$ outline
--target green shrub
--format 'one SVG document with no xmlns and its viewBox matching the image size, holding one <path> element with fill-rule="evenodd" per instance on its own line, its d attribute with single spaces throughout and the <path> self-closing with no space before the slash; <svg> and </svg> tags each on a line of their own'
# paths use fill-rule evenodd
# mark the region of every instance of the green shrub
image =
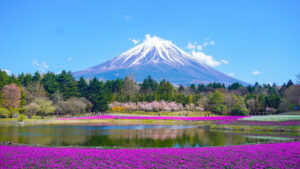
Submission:
<svg viewBox="0 0 300 169">
<path fill-rule="evenodd" d="M 15 115 L 19 114 L 18 108 L 9 107 L 11 108 L 8 109 L 10 113 L 9 117 L 11 118 Z"/>
<path fill-rule="evenodd" d="M 26 108 L 24 107 L 20 107 L 18 110 L 19 114 L 24 114 L 26 110 Z"/>
<path fill-rule="evenodd" d="M 213 113 L 221 115 L 222 113 L 223 115 L 223 111 L 224 113 L 227 108 L 225 105 L 221 104 L 219 105 L 213 106 Z"/>
<path fill-rule="evenodd" d="M 36 115 L 32 115 L 31 118 L 34 119 L 43 119 L 41 117 Z"/>
<path fill-rule="evenodd" d="M 236 106 L 238 107 L 233 107 L 231 113 L 232 115 L 237 116 L 245 116 L 249 115 L 249 110 L 248 112 L 247 108 L 243 107 L 240 107 Z"/>
<path fill-rule="evenodd" d="M 18 117 L 18 121 L 22 121 L 27 117 L 23 114 L 19 114 Z"/>
<path fill-rule="evenodd" d="M 10 115 L 10 113 L 7 109 L 3 108 L 0 107 L 0 118 L 8 118 Z"/>
</svg>

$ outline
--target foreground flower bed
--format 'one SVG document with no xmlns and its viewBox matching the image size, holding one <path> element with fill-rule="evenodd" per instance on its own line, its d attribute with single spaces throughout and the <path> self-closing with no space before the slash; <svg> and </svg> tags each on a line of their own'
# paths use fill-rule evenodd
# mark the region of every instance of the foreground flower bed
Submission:
<svg viewBox="0 0 300 169">
<path fill-rule="evenodd" d="M 158 116 L 117 116 L 107 115 L 104 115 L 100 116 L 92 116 L 84 117 L 66 118 L 59 118 L 59 120 L 68 120 L 89 119 L 123 119 L 142 120 L 188 120 L 205 121 L 234 121 L 243 118 L 248 117 L 250 116 L 225 116 L 207 117 L 176 117 Z"/>
<path fill-rule="evenodd" d="M 189 148 L 170 148 L 148 149 L 100 149 L 78 148 L 57 148 L 35 147 L 24 147 L 0 146 L 0 168 L 300 168 L 300 142 L 293 142 L 289 143 L 283 143 L 248 145 L 221 147 Z"/>
</svg>

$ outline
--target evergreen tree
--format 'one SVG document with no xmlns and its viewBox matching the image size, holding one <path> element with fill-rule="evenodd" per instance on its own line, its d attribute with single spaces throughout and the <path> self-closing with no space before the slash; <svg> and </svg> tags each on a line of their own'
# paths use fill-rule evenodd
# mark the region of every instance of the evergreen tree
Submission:
<svg viewBox="0 0 300 169">
<path fill-rule="evenodd" d="M 24 81 L 21 81 L 21 83 L 23 86 L 27 86 L 31 84 L 32 84 L 33 80 L 33 78 L 31 74 L 29 73 L 27 73 L 22 80 Z"/>
<path fill-rule="evenodd" d="M 7 84 L 11 83 L 10 76 L 8 75 L 7 74 L 5 71 L 0 70 L 0 90 Z"/>
<path fill-rule="evenodd" d="M 205 85 L 203 84 L 199 84 L 197 89 L 199 93 L 202 92 L 206 91 L 205 90 Z"/>
<path fill-rule="evenodd" d="M 64 97 L 66 99 L 70 98 L 72 96 L 78 96 L 79 94 L 76 87 L 76 83 L 77 83 L 75 79 L 72 75 L 71 72 L 62 71 L 61 74 L 58 75 L 57 81 L 59 86 L 59 90 L 60 92 Z"/>
<path fill-rule="evenodd" d="M 100 83 L 95 77 L 90 83 L 88 87 L 88 96 L 89 102 L 90 100 L 93 105 L 92 110 L 95 111 L 104 111 L 108 109 L 108 98 L 107 93 L 104 87 L 104 85 L 102 81 Z"/>
<path fill-rule="evenodd" d="M 45 74 L 41 81 L 41 83 L 44 87 L 47 92 L 51 94 L 55 93 L 54 92 L 59 90 L 59 84 L 57 80 L 57 75 L 53 74 L 55 73 L 49 72 Z"/>
<path fill-rule="evenodd" d="M 237 82 L 234 83 L 232 83 L 232 84 L 228 86 L 228 90 L 236 90 L 241 87 L 243 86 L 239 83 Z"/>
<path fill-rule="evenodd" d="M 189 88 L 192 93 L 196 93 L 197 89 L 196 91 L 196 87 L 195 84 L 191 84 L 189 87 Z"/>
<path fill-rule="evenodd" d="M 280 96 L 279 96 L 275 94 L 267 96 L 265 98 L 265 103 L 267 107 L 271 107 L 277 109 L 279 107 L 281 100 Z"/>
<path fill-rule="evenodd" d="M 290 79 L 287 83 L 286 87 L 288 88 L 293 85 L 294 85 L 293 81 L 291 80 Z"/>
<path fill-rule="evenodd" d="M 141 92 L 144 94 L 148 94 L 153 93 L 158 90 L 159 85 L 154 79 L 153 80 L 151 76 L 148 76 L 148 78 L 144 79 L 143 83 L 141 85 Z"/>
<path fill-rule="evenodd" d="M 35 82 L 38 82 L 41 78 L 40 73 L 37 71 L 36 71 L 32 79 L 34 83 Z"/>
<path fill-rule="evenodd" d="M 79 92 L 81 97 L 87 97 L 88 91 L 88 85 L 84 78 L 82 77 L 81 77 L 77 84 L 77 86 L 78 92 Z"/>
<path fill-rule="evenodd" d="M 164 92 L 168 94 L 172 94 L 173 91 L 173 87 L 170 82 L 169 82 L 164 79 L 160 82 L 159 87 L 159 93 L 164 93 Z"/>
</svg>

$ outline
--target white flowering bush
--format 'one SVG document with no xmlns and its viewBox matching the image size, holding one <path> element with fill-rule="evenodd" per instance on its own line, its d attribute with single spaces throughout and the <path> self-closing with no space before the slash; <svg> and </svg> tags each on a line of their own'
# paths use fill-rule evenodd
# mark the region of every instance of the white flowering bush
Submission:
<svg viewBox="0 0 300 169">
<path fill-rule="evenodd" d="M 130 102 L 123 103 L 117 102 L 113 102 L 109 104 L 109 108 L 114 111 L 153 111 L 157 112 L 162 111 L 168 112 L 175 111 L 180 111 L 184 110 L 191 111 L 203 111 L 204 109 L 202 105 L 200 105 L 196 106 L 196 105 L 192 103 L 185 106 L 185 107 L 180 103 L 173 102 L 159 101 L 155 101 L 151 102 L 140 102 L 136 103 Z"/>
</svg>

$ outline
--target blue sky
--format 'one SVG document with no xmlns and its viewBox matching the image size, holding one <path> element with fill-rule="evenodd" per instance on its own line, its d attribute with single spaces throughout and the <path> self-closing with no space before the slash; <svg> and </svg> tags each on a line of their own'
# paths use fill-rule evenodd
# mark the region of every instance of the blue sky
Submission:
<svg viewBox="0 0 300 169">
<path fill-rule="evenodd" d="M 155 35 L 171 41 L 186 52 L 192 53 L 194 46 L 196 51 L 206 55 L 215 68 L 238 79 L 248 82 L 273 83 L 281 84 L 290 79 L 295 80 L 295 74 L 300 73 L 299 61 L 300 33 L 300 1 L 294 0 L 281 1 L 273 0 L 266 1 L 262 0 L 240 1 L 221 0 L 189 1 L 155 1 L 93 1 L 89 0 L 83 1 L 74 0 L 70 1 L 53 0 L 33 1 L 29 0 L 23 1 L 0 1 L 0 68 L 8 70 L 16 75 L 22 72 L 48 71 L 59 72 L 64 69 L 74 71 L 81 70 L 113 58 L 135 46 L 132 40 L 143 40 L 146 34 Z"/>
</svg>

